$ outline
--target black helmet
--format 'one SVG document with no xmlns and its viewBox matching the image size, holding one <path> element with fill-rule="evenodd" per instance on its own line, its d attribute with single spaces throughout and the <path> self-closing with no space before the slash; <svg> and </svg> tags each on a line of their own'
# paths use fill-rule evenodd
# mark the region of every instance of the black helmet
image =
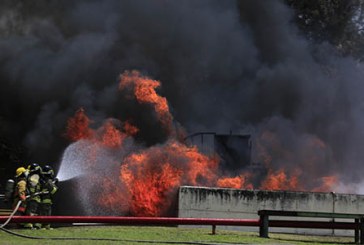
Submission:
<svg viewBox="0 0 364 245">
<path fill-rule="evenodd" d="M 41 166 L 40 168 L 39 164 L 35 163 L 32 163 L 32 164 L 28 166 L 28 169 L 30 174 L 35 173 L 41 173 Z"/>
<path fill-rule="evenodd" d="M 54 177 L 54 171 L 52 167 L 48 165 L 46 165 L 42 168 L 42 172 L 43 176 L 44 176 L 52 178 Z"/>
</svg>

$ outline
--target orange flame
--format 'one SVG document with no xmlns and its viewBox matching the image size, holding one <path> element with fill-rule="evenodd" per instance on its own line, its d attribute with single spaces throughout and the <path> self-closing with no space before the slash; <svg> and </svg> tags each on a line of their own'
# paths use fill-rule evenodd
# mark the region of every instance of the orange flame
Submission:
<svg viewBox="0 0 364 245">
<path fill-rule="evenodd" d="M 156 93 L 155 89 L 160 86 L 160 82 L 141 75 L 139 71 L 134 70 L 132 71 L 125 71 L 120 77 L 119 89 L 121 90 L 132 87 L 134 90 L 134 94 L 139 103 L 144 103 L 149 104 L 153 106 L 157 115 L 158 119 L 167 130 L 171 132 L 172 126 L 172 122 L 173 118 L 169 111 L 169 107 L 166 98 L 160 96 Z"/>
<path fill-rule="evenodd" d="M 121 170 L 123 179 L 126 183 L 132 197 L 130 205 L 132 214 L 144 216 L 160 216 L 164 210 L 169 207 L 171 203 L 171 199 L 167 197 L 168 193 L 177 186 L 178 186 L 180 181 L 181 171 L 173 167 L 166 162 L 163 167 L 157 171 L 150 169 L 143 173 L 140 170 L 136 173 L 131 173 L 127 165 L 123 166 Z"/>
<path fill-rule="evenodd" d="M 66 129 L 66 134 L 65 134 L 68 139 L 72 141 L 77 141 L 81 139 L 88 139 L 92 137 L 93 137 L 93 130 L 89 128 L 90 120 L 85 113 L 83 108 L 78 109 L 73 117 L 68 119 Z"/>
<path fill-rule="evenodd" d="M 313 189 L 314 192 L 325 192 L 332 191 L 332 187 L 338 183 L 338 179 L 337 176 L 326 176 L 321 178 L 322 185 Z"/>
<path fill-rule="evenodd" d="M 114 127 L 114 125 L 109 121 L 107 121 L 103 126 L 103 131 L 102 138 L 101 140 L 104 145 L 112 148 L 116 148 L 121 146 L 122 144 L 122 142 L 126 136 L 125 134 L 124 134 Z"/>
<path fill-rule="evenodd" d="M 94 198 L 97 198 L 97 202 L 100 206 L 109 209 L 107 210 L 112 210 L 117 213 L 124 213 L 128 211 L 129 210 L 129 206 L 127 204 L 124 200 L 129 198 L 125 195 L 127 194 L 123 188 L 120 184 L 116 185 L 115 184 L 114 179 L 107 177 L 108 178 L 103 178 L 99 185 L 98 184 L 98 189 L 100 194 Z M 120 193 L 124 193 L 121 196 Z"/>
<path fill-rule="evenodd" d="M 246 182 L 246 176 L 241 175 L 243 176 L 232 177 L 228 177 L 222 178 L 217 181 L 217 185 L 218 187 L 227 188 L 234 188 L 238 189 L 242 188 L 247 189 L 253 189 L 253 185 Z"/>
<path fill-rule="evenodd" d="M 281 170 L 274 172 L 270 169 L 267 177 L 263 182 L 261 186 L 261 189 L 270 190 L 296 190 L 298 186 L 298 178 L 297 176 L 287 177 L 286 173 L 282 170 Z"/>
<path fill-rule="evenodd" d="M 208 183 L 216 178 L 215 173 L 211 168 L 216 166 L 215 160 L 207 157 L 198 152 L 195 147 L 191 148 L 175 141 L 171 141 L 164 145 L 157 147 L 152 147 L 141 152 L 129 155 L 124 161 L 121 167 L 120 176 L 121 181 L 127 186 L 131 196 L 130 203 L 132 214 L 140 216 L 157 216 L 162 214 L 171 203 L 170 195 L 175 194 L 179 186 L 184 183 L 192 183 L 197 185 L 201 184 Z"/>
<path fill-rule="evenodd" d="M 130 123 L 131 122 L 126 121 L 124 124 L 124 127 L 123 128 L 126 134 L 130 136 L 132 136 L 136 135 L 139 131 L 139 129 L 135 126 Z"/>
</svg>

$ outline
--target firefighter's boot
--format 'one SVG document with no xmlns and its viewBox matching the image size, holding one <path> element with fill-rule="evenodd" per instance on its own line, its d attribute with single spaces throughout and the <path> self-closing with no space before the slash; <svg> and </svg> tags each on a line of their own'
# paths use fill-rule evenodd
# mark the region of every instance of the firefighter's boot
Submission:
<svg viewBox="0 0 364 245">
<path fill-rule="evenodd" d="M 42 227 L 43 226 L 39 223 L 36 223 L 32 226 L 36 229 L 41 229 Z"/>
<path fill-rule="evenodd" d="M 42 229 L 47 230 L 53 230 L 53 229 L 50 224 L 46 224 L 45 226 L 44 224 Z"/>
<path fill-rule="evenodd" d="M 29 229 L 33 229 L 33 225 L 30 223 L 26 223 L 21 226 L 24 228 Z"/>
</svg>

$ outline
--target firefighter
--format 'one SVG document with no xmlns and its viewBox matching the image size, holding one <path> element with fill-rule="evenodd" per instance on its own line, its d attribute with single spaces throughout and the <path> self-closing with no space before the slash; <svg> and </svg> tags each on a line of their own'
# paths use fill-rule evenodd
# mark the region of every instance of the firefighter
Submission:
<svg viewBox="0 0 364 245">
<path fill-rule="evenodd" d="M 14 194 L 13 208 L 15 208 L 19 201 L 22 201 L 22 203 L 19 207 L 17 211 L 17 215 L 23 215 L 25 212 L 26 202 L 25 204 L 26 199 L 27 189 L 26 184 L 27 170 L 23 167 L 19 167 L 16 171 L 15 179 L 16 183 Z"/>
<path fill-rule="evenodd" d="M 46 165 L 42 168 L 41 189 L 41 196 L 40 211 L 40 215 L 45 216 L 50 216 L 52 212 L 53 196 L 59 188 L 57 186 L 58 180 L 54 175 L 54 171 L 52 167 L 48 165 Z M 50 225 L 51 224 L 43 224 L 42 228 L 45 229 L 52 229 Z"/>
<path fill-rule="evenodd" d="M 40 166 L 36 163 L 33 163 L 27 167 L 29 172 L 27 180 L 27 186 L 29 194 L 29 198 L 27 200 L 26 215 L 34 216 L 39 215 L 39 205 L 41 201 L 41 199 L 40 195 L 41 189 L 40 180 L 42 171 Z M 39 229 L 41 228 L 41 224 L 37 223 L 32 225 L 34 229 Z"/>
<path fill-rule="evenodd" d="M 27 181 L 26 183 L 28 171 L 23 167 L 19 167 L 16 171 L 15 180 L 16 184 L 14 192 L 13 210 L 14 209 L 15 209 L 19 201 L 21 201 L 21 203 L 15 215 L 25 215 L 26 211 L 26 205 L 27 185 Z M 28 223 L 27 224 L 23 224 L 21 225 L 25 228 L 33 228 L 32 224 Z"/>
</svg>

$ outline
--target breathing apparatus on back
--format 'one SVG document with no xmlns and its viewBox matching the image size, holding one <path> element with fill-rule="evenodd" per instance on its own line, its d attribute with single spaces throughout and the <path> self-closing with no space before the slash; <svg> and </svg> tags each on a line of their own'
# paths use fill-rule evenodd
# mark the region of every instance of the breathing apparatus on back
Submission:
<svg viewBox="0 0 364 245">
<path fill-rule="evenodd" d="M 16 169 L 15 179 L 8 179 L 5 186 L 5 197 L 4 202 L 6 203 L 10 203 L 10 204 L 14 201 L 14 197 L 15 193 L 16 183 L 21 179 L 26 179 L 28 174 L 28 170 L 23 167 L 20 167 Z"/>
</svg>

